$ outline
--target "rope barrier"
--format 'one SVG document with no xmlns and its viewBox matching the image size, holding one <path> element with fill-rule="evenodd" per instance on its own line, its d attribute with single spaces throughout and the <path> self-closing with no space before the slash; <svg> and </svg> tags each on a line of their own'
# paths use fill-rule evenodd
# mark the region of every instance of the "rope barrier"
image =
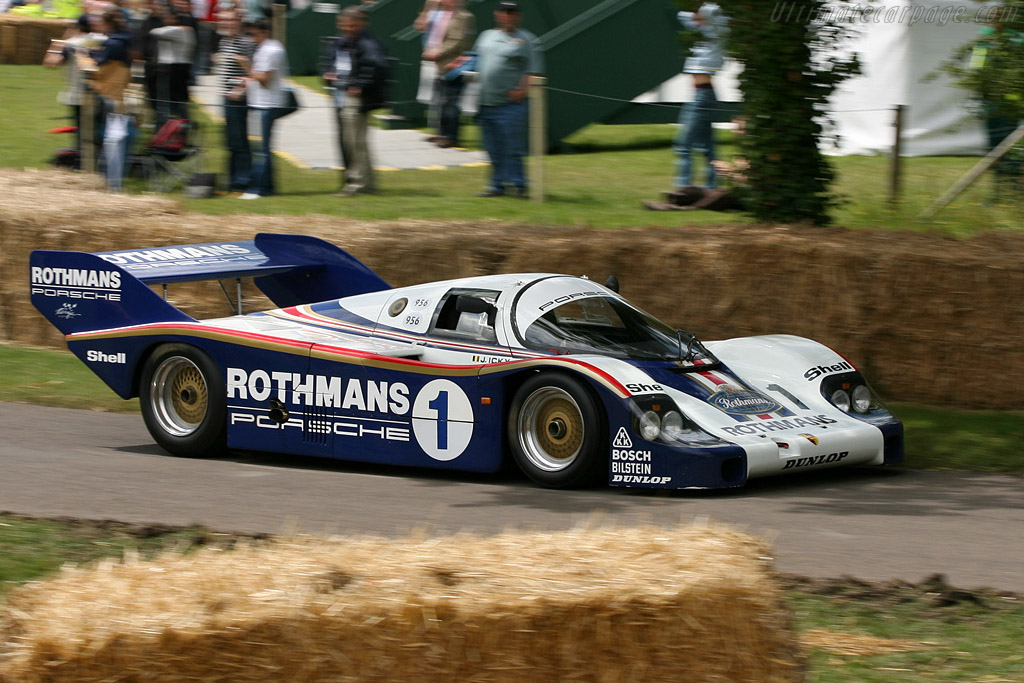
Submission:
<svg viewBox="0 0 1024 683">
<path fill-rule="evenodd" d="M 681 106 L 692 105 L 692 102 L 673 103 L 669 102 L 646 102 L 595 94 L 581 92 L 547 86 L 543 88 L 548 91 L 621 103 L 642 106 L 664 108 L 678 110 Z M 845 109 L 829 109 L 820 113 L 824 114 L 881 112 L 891 112 L 893 107 Z M 335 104 L 313 104 L 301 103 L 301 109 L 320 109 L 331 110 L 335 109 Z M 193 103 L 157 98 L 147 98 L 146 101 L 153 103 L 179 105 Z M 699 107 L 698 110 L 712 112 L 735 112 L 737 107 Z M 419 100 L 398 100 L 389 102 L 388 106 L 396 106 L 419 103 Z M 190 91 L 201 90 L 205 91 L 220 90 L 219 86 L 191 86 Z M 233 106 L 228 103 L 216 102 L 208 106 Z M 217 92 L 218 96 L 223 97 L 225 93 Z M 324 94 L 325 97 L 330 98 L 330 94 Z"/>
</svg>

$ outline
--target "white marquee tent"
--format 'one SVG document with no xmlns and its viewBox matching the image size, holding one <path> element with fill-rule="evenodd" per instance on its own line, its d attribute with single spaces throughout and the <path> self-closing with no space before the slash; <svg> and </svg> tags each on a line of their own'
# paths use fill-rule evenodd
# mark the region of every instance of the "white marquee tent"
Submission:
<svg viewBox="0 0 1024 683">
<path fill-rule="evenodd" d="M 906 156 L 951 155 L 979 155 L 986 151 L 984 129 L 964 90 L 953 86 L 951 78 L 943 72 L 926 81 L 952 54 L 955 49 L 974 38 L 991 7 L 966 0 L 887 0 L 887 4 L 865 4 L 873 12 L 854 21 L 858 34 L 849 47 L 859 52 L 862 63 L 862 75 L 845 82 L 833 97 L 831 107 L 840 138 L 840 148 L 825 151 L 840 154 L 873 154 L 890 152 L 893 144 L 895 105 L 905 105 L 901 153 Z M 636 101 L 687 101 L 693 96 L 689 77 L 681 74 Z M 722 101 L 741 101 L 737 78 L 741 66 L 728 62 L 725 68 L 715 79 L 716 95 Z"/>
</svg>

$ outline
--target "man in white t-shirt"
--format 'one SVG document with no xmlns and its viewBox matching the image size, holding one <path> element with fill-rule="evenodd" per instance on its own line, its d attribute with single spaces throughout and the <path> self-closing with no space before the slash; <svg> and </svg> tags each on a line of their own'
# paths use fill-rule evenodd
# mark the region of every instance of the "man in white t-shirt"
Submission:
<svg viewBox="0 0 1024 683">
<path fill-rule="evenodd" d="M 253 155 L 252 184 L 247 192 L 241 195 L 240 199 L 254 199 L 275 194 L 272 152 L 271 148 L 273 124 L 282 114 L 287 101 L 282 82 L 289 77 L 287 55 L 282 44 L 270 37 L 270 23 L 263 19 L 247 25 L 246 33 L 257 45 L 251 62 L 242 55 L 235 55 L 235 59 L 247 69 L 248 93 L 248 105 L 258 113 L 262 140 L 259 151 Z"/>
</svg>

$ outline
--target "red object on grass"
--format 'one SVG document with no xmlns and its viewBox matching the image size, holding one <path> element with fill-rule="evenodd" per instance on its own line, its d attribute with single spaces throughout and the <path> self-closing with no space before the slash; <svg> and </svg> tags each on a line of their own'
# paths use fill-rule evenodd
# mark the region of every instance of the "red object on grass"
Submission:
<svg viewBox="0 0 1024 683">
<path fill-rule="evenodd" d="M 78 130 L 78 126 L 63 126 L 48 130 L 47 133 L 72 133 Z"/>
</svg>

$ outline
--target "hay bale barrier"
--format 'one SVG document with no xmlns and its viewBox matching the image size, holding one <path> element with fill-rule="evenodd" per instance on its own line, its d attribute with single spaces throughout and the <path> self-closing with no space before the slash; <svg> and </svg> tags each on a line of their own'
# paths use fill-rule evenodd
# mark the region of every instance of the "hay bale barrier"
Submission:
<svg viewBox="0 0 1024 683">
<path fill-rule="evenodd" d="M 0 615 L 0 680 L 22 683 L 124 681 L 184 682 L 499 681 L 803 681 L 805 665 L 771 567 L 769 548 L 749 535 L 705 525 L 701 527 L 602 529 L 392 540 L 371 537 L 280 542 L 265 547 L 166 555 L 152 561 L 107 562 L 87 569 L 64 569 L 58 577 L 12 591 Z"/>
<path fill-rule="evenodd" d="M 52 39 L 61 38 L 73 23 L 70 19 L 21 16 L 14 14 L 0 14 L 0 64 L 41 64 Z"/>
<path fill-rule="evenodd" d="M 0 339 L 62 347 L 63 339 L 30 305 L 27 269 L 29 252 L 36 248 L 94 251 L 249 238 L 258 231 L 303 233 L 318 236 L 346 249 L 397 286 L 464 276 L 519 272 L 586 274 L 600 283 L 611 273 L 619 277 L 623 295 L 671 325 L 694 331 L 706 341 L 753 334 L 788 333 L 819 340 L 849 357 L 888 398 L 942 405 L 998 409 L 1024 409 L 1024 383 L 1006 380 L 1024 369 L 1024 233 L 982 233 L 964 241 L 931 234 L 782 226 L 685 226 L 678 229 L 634 228 L 610 231 L 563 227 L 519 226 L 496 222 L 410 221 L 369 223 L 328 216 L 202 216 L 182 213 L 176 203 L 157 197 L 108 195 L 92 179 L 71 173 L 0 171 Z M 232 313 L 217 282 L 171 287 L 171 300 L 198 319 Z M 271 306 L 254 287 L 246 287 L 246 311 Z"/>
</svg>

